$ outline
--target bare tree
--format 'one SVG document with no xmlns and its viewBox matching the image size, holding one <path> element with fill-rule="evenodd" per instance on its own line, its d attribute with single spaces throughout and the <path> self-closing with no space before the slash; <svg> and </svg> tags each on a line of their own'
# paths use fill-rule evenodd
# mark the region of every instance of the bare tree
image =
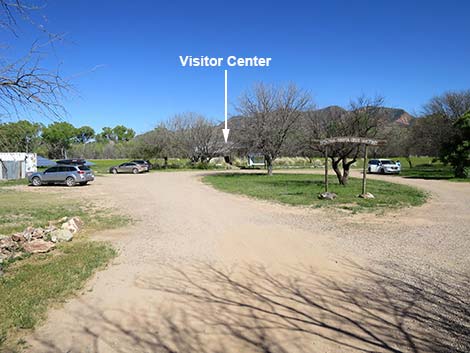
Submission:
<svg viewBox="0 0 470 353">
<path fill-rule="evenodd" d="M 318 145 L 318 139 L 334 137 L 376 137 L 379 125 L 383 120 L 383 116 L 382 112 L 384 99 L 381 97 L 369 98 L 362 96 L 350 103 L 350 106 L 348 111 L 335 107 L 327 112 L 311 111 L 307 116 L 305 129 L 306 133 L 306 145 L 312 149 L 324 153 L 323 147 Z M 331 160 L 331 164 L 340 184 L 345 185 L 348 183 L 349 174 L 351 165 L 355 163 L 361 151 L 361 146 L 357 144 L 341 143 L 337 143 L 328 147 L 328 156 Z"/>
<path fill-rule="evenodd" d="M 436 157 L 443 157 L 442 154 L 452 142 L 455 136 L 460 133 L 459 128 L 454 124 L 466 113 L 470 111 L 470 90 L 465 90 L 461 91 L 454 91 L 446 92 L 441 95 L 431 98 L 428 103 L 423 106 L 423 115 L 412 127 L 411 132 L 410 143 L 415 153 L 421 155 L 426 155 Z"/>
<path fill-rule="evenodd" d="M 134 149 L 134 157 L 139 158 L 145 158 L 149 159 L 154 158 L 164 158 L 164 168 L 166 168 L 168 164 L 168 158 L 174 155 L 174 145 L 173 141 L 174 137 L 174 132 L 170 131 L 164 124 L 160 124 L 159 126 L 152 130 L 136 137 L 134 141 L 135 144 Z"/>
<path fill-rule="evenodd" d="M 180 155 L 189 158 L 192 163 L 208 163 L 214 157 L 218 155 L 221 148 L 221 142 L 220 133 L 213 122 L 201 115 L 194 113 L 183 113 L 173 117 L 168 124 L 169 130 L 173 132 L 173 139 L 174 145 L 178 150 Z"/>
<path fill-rule="evenodd" d="M 243 146 L 253 153 L 259 153 L 263 155 L 265 159 L 268 171 L 268 175 L 272 175 L 273 169 L 273 161 L 278 157 L 287 138 L 292 129 L 303 113 L 310 108 L 311 99 L 309 94 L 305 91 L 298 88 L 292 84 L 286 87 L 279 87 L 267 85 L 261 83 L 254 86 L 253 90 L 244 94 L 241 98 L 238 107 L 238 111 L 245 117 L 242 121 L 242 131 L 237 137 L 239 145 Z"/>
<path fill-rule="evenodd" d="M 424 107 L 424 114 L 428 116 L 433 115 L 438 115 L 446 118 L 453 121 L 457 119 L 462 116 L 470 110 L 470 90 L 465 90 L 461 91 L 452 91 L 446 92 L 439 96 L 433 97 Z"/>
<path fill-rule="evenodd" d="M 43 56 L 60 37 L 47 32 L 44 27 L 34 22 L 30 15 L 31 11 L 38 11 L 43 5 L 30 0 L 27 4 L 21 0 L 14 0 L 10 1 L 0 0 L 0 26 L 10 39 L 3 39 L 2 45 L 3 51 L 0 51 L 0 116 L 17 116 L 32 112 L 41 114 L 60 120 L 65 112 L 62 102 L 65 92 L 70 89 L 70 83 L 60 75 L 59 70 L 50 70 L 42 65 Z M 20 20 L 38 28 L 41 38 L 31 45 L 29 52 L 19 58 L 13 58 L 9 57 L 11 50 L 4 53 L 5 48 L 9 49 L 19 39 L 15 30 Z"/>
</svg>

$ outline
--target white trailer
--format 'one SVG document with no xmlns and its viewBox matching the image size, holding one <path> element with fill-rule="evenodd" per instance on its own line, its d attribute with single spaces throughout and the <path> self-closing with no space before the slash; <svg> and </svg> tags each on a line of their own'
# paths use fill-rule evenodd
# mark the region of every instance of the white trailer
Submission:
<svg viewBox="0 0 470 353">
<path fill-rule="evenodd" d="M 21 179 L 26 177 L 28 173 L 32 173 L 37 171 L 37 154 L 33 153 L 11 152 L 0 152 L 0 179 Z"/>
</svg>

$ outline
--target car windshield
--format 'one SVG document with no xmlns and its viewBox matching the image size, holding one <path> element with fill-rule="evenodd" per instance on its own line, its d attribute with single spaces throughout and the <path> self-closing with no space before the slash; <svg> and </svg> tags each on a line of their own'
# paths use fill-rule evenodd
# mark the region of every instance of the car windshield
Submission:
<svg viewBox="0 0 470 353">
<path fill-rule="evenodd" d="M 384 164 L 396 164 L 391 160 L 382 160 L 381 163 Z"/>
<path fill-rule="evenodd" d="M 88 171 L 91 169 L 87 166 L 81 165 L 77 167 L 80 169 L 78 170 L 84 171 Z"/>
</svg>

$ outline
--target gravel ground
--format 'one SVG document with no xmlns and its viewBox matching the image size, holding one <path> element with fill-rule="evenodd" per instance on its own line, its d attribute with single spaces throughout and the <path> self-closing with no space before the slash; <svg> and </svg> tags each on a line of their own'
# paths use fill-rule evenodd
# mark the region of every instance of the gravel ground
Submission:
<svg viewBox="0 0 470 353">
<path fill-rule="evenodd" d="M 219 192 L 200 182 L 201 172 L 174 172 L 100 177 L 91 186 L 72 188 L 36 188 L 30 192 L 58 192 L 117 207 L 138 221 L 129 228 L 100 233 L 96 238 L 112 241 L 120 251 L 119 257 L 105 270 L 97 274 L 79 296 L 50 311 L 48 318 L 27 340 L 32 352 L 346 352 L 356 351 L 379 352 L 470 352 L 469 256 L 470 244 L 470 184 L 397 178 L 392 181 L 420 187 L 432 195 L 425 205 L 379 215 L 367 214 L 353 215 L 338 211 L 290 207 Z M 386 176 L 372 176 L 376 178 L 391 180 Z"/>
</svg>

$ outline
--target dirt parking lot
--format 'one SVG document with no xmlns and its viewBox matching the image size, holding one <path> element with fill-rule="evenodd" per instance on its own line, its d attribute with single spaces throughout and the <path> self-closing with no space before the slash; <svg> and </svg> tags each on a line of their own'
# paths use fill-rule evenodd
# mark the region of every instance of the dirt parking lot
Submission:
<svg viewBox="0 0 470 353">
<path fill-rule="evenodd" d="M 354 215 L 339 211 L 285 206 L 220 192 L 201 182 L 201 172 L 173 172 L 99 177 L 91 186 L 66 189 L 73 196 L 117 207 L 137 220 L 131 227 L 99 233 L 97 238 L 111 241 L 119 250 L 119 255 L 109 267 L 96 275 L 79 296 L 50 311 L 47 321 L 28 338 L 31 352 L 356 352 L 465 352 L 470 350 L 469 296 L 470 246 L 470 184 L 397 178 L 392 181 L 419 187 L 431 193 L 430 201 L 423 206 L 391 212 L 384 215 L 364 214 Z M 63 187 L 51 188 L 34 188 L 31 192 L 63 192 Z M 388 176 L 372 176 L 389 180 Z"/>
</svg>

